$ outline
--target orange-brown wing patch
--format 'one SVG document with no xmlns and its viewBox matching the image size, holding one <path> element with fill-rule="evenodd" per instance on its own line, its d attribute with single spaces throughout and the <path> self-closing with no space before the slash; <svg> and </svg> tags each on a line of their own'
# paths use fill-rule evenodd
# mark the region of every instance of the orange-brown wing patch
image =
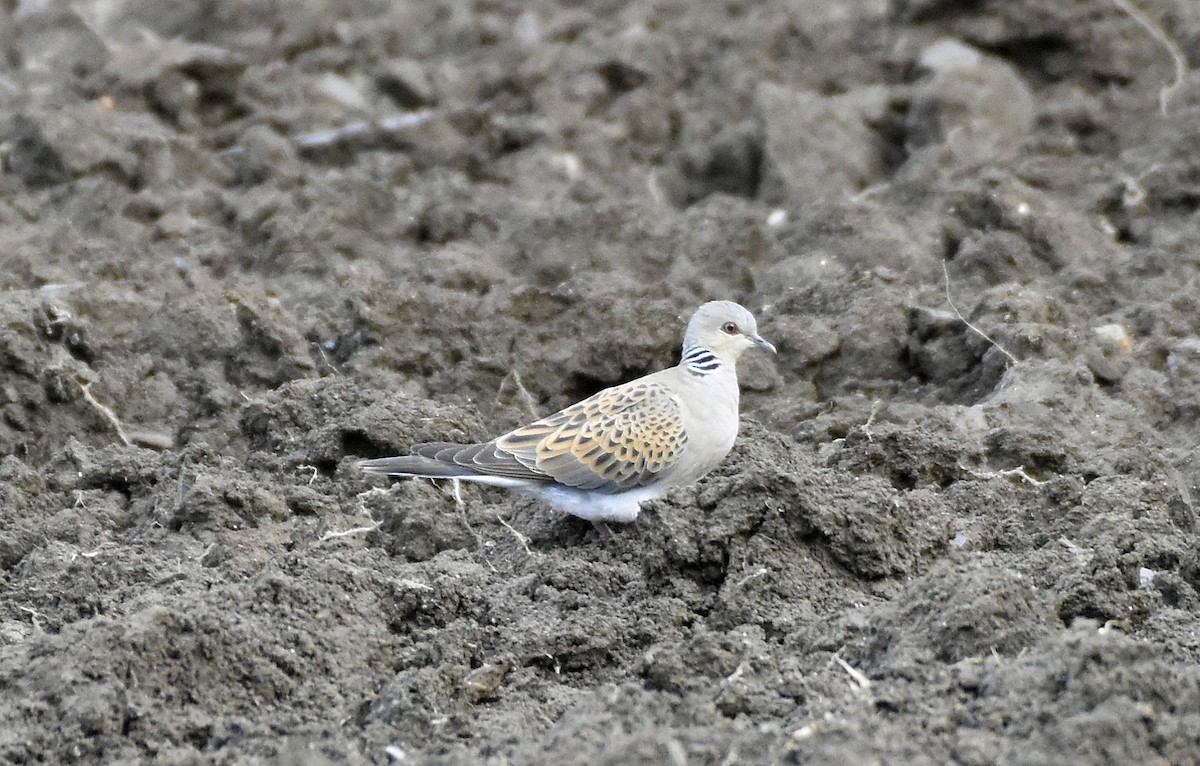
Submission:
<svg viewBox="0 0 1200 766">
<path fill-rule="evenodd" d="M 688 441 L 681 422 L 679 405 L 668 389 L 657 383 L 635 382 L 603 391 L 554 415 L 518 429 L 496 440 L 497 449 L 509 454 L 527 468 L 546 475 L 563 484 L 584 489 L 613 492 L 646 484 L 677 460 Z"/>
</svg>

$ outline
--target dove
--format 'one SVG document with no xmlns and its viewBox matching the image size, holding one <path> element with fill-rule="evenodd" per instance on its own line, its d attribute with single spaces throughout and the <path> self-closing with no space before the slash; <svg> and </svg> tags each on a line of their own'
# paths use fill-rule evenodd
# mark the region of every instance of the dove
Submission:
<svg viewBox="0 0 1200 766">
<path fill-rule="evenodd" d="M 671 487 L 694 483 L 720 464 L 734 444 L 739 428 L 739 391 L 735 364 L 744 351 L 755 347 L 775 354 L 775 347 L 758 334 L 756 319 L 747 309 L 731 301 L 709 301 L 698 308 L 686 326 L 680 360 L 677 365 L 601 391 L 562 410 L 483 443 L 462 444 L 438 442 L 414 445 L 409 455 L 359 461 L 358 466 L 368 474 L 460 480 L 521 491 L 534 496 L 560 511 L 593 522 L 601 532 L 608 532 L 606 522 L 634 522 L 643 502 L 663 496 Z"/>
</svg>

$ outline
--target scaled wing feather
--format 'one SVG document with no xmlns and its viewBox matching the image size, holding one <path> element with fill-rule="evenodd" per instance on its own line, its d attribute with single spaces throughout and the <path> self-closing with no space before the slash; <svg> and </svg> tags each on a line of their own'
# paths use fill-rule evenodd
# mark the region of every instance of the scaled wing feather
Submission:
<svg viewBox="0 0 1200 766">
<path fill-rule="evenodd" d="M 636 381 L 632 383 L 605 390 L 557 413 L 494 440 L 496 457 L 507 456 L 525 469 L 568 486 L 603 492 L 616 492 L 645 485 L 675 463 L 687 443 L 687 435 L 683 428 L 680 405 L 670 390 L 660 383 Z M 491 468 L 478 465 L 479 470 L 491 472 Z"/>
</svg>

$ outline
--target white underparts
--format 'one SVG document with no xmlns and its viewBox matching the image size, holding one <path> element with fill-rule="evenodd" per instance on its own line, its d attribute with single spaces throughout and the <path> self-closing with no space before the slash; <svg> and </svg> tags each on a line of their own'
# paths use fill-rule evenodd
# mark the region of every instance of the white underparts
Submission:
<svg viewBox="0 0 1200 766">
<path fill-rule="evenodd" d="M 608 494 L 546 482 L 541 482 L 505 477 L 482 475 L 464 472 L 461 476 L 428 476 L 423 478 L 444 479 L 454 479 L 492 486 L 523 491 L 536 497 L 562 512 L 590 521 L 632 522 L 638 516 L 642 502 L 662 496 L 667 488 L 662 485 L 636 488 L 613 494 Z"/>
<path fill-rule="evenodd" d="M 553 484 L 524 487 L 524 489 L 562 512 L 590 521 L 632 522 L 638 517 L 641 503 L 661 496 L 668 490 L 665 485 L 660 484 L 628 490 L 614 494 L 605 494 Z"/>
</svg>

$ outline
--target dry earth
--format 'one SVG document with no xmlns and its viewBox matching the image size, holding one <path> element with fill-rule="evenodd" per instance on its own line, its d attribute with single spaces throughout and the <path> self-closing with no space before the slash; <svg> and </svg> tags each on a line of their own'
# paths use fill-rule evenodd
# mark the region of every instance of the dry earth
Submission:
<svg viewBox="0 0 1200 766">
<path fill-rule="evenodd" d="M 1200 74 L 1200 5 L 1189 0 L 865 0 L 857 2 L 300 1 L 0 0 L 0 762 L 139 764 L 1200 764 Z M 433 483 L 366 481 L 353 462 L 427 440 L 480 438 L 675 360 L 683 318 L 707 298 L 735 298 L 754 309 L 779 356 L 746 358 L 740 446 L 716 474 L 655 503 L 611 540 L 528 499 L 465 487 L 461 504 Z"/>
</svg>

